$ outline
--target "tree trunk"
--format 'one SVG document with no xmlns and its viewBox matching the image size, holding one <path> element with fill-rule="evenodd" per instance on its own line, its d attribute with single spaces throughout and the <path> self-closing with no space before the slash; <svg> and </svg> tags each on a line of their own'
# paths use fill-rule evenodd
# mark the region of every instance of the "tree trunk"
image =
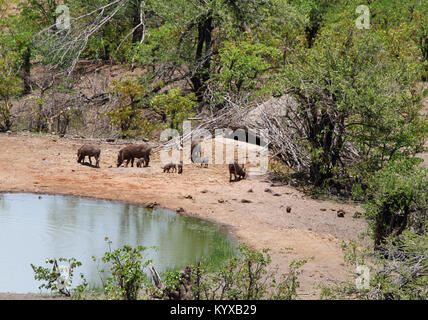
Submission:
<svg viewBox="0 0 428 320">
<path fill-rule="evenodd" d="M 211 59 L 210 55 L 212 46 L 212 35 L 213 27 L 212 23 L 213 21 L 212 14 L 210 11 L 198 24 L 198 40 L 196 52 L 195 57 L 195 63 L 197 67 L 195 74 L 191 77 L 191 81 L 193 86 L 193 90 L 196 95 L 199 102 L 202 101 L 204 92 L 206 87 L 205 84 L 209 79 L 210 75 L 209 67 L 210 68 Z"/>
<path fill-rule="evenodd" d="M 135 43 L 140 42 L 143 34 L 143 26 L 139 26 L 137 29 L 136 27 L 141 23 L 140 14 L 141 1 L 136 1 L 138 2 L 134 2 L 133 7 L 132 29 L 136 28 L 133 33 L 132 38 L 132 43 Z"/>
<path fill-rule="evenodd" d="M 31 48 L 29 44 L 23 54 L 23 66 L 22 64 L 23 72 L 23 84 L 24 90 L 23 90 L 22 94 L 27 94 L 31 92 L 32 90 L 30 77 L 31 69 Z"/>
</svg>

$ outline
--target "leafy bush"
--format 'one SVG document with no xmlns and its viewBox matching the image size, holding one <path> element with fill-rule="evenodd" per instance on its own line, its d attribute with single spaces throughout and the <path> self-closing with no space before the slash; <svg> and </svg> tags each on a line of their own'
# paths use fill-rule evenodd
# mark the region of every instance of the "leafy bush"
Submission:
<svg viewBox="0 0 428 320">
<path fill-rule="evenodd" d="M 265 249 L 260 252 L 240 245 L 238 257 L 234 257 L 226 264 L 219 268 L 215 268 L 209 265 L 199 264 L 196 266 L 189 266 L 181 272 L 177 271 L 166 273 L 160 289 L 156 290 L 152 295 L 157 298 L 180 300 L 182 299 L 193 300 L 267 300 L 271 299 L 278 300 L 290 300 L 296 298 L 299 285 L 298 276 L 302 271 L 299 270 L 301 266 L 305 264 L 308 260 L 293 261 L 290 265 L 289 273 L 281 275 L 279 279 L 277 277 L 277 269 L 268 272 L 268 267 L 272 261 L 267 249 Z"/>
<path fill-rule="evenodd" d="M 147 275 L 144 270 L 151 262 L 151 260 L 144 260 L 142 253 L 148 249 L 148 248 L 139 245 L 136 248 L 126 245 L 121 248 L 111 251 L 111 241 L 107 240 L 109 245 L 109 251 L 105 253 L 101 260 L 102 262 L 110 264 L 109 271 L 110 274 L 103 285 L 104 293 L 110 298 L 115 299 L 136 300 L 140 291 L 144 285 L 148 285 L 148 280 Z M 100 270 L 100 272 L 104 272 L 104 270 Z"/>
<path fill-rule="evenodd" d="M 142 253 L 148 249 L 142 246 L 133 248 L 127 245 L 115 250 L 111 250 L 111 242 L 106 238 L 110 250 L 104 254 L 101 261 L 109 265 L 107 271 L 108 275 L 103 282 L 103 292 L 108 299 L 118 299 L 133 300 L 150 297 L 160 299 L 187 300 L 255 300 L 291 300 L 296 298 L 299 285 L 298 276 L 302 273 L 300 269 L 308 260 L 291 261 L 288 274 L 277 275 L 278 268 L 270 268 L 271 258 L 266 248 L 260 252 L 244 246 L 239 246 L 239 255 L 230 259 L 225 265 L 218 267 L 200 262 L 197 266 L 188 266 L 182 271 L 175 270 L 164 273 L 161 281 L 154 268 L 150 268 L 153 277 L 154 283 L 149 280 L 145 269 L 151 264 L 151 260 L 146 260 Z M 60 258 L 59 261 L 69 262 L 70 275 L 67 282 L 61 282 L 61 274 L 58 270 L 57 261 L 53 259 L 46 261 L 53 265 L 53 269 L 32 266 L 36 280 L 47 281 L 39 287 L 46 288 L 70 296 L 73 292 L 77 298 L 87 298 L 101 296 L 94 290 L 88 291 L 88 285 L 85 281 L 74 290 L 70 290 L 71 283 L 74 269 L 82 264 L 74 259 L 66 259 Z M 102 275 L 106 270 L 99 270 Z"/>
<path fill-rule="evenodd" d="M 421 236 L 406 229 L 399 237 L 390 237 L 384 241 L 383 250 L 375 250 L 367 248 L 364 250 L 357 250 L 355 242 L 344 245 L 345 255 L 352 258 L 347 260 L 352 266 L 365 266 L 369 268 L 369 282 L 366 288 L 357 288 L 356 282 L 346 282 L 340 285 L 330 287 L 326 286 L 322 287 L 321 299 L 342 299 L 346 298 L 351 299 L 376 300 L 427 300 L 428 296 L 428 259 L 427 255 L 428 247 L 428 225 L 424 226 L 425 231 Z M 357 280 L 354 273 L 354 280 Z"/>
<path fill-rule="evenodd" d="M 371 180 L 367 191 L 368 201 L 365 206 L 367 216 L 370 221 L 370 226 L 376 246 L 381 245 L 382 241 L 390 235 L 398 236 L 406 229 L 410 229 L 418 234 L 422 234 L 424 227 L 428 220 L 427 212 L 428 210 L 428 170 L 424 168 L 415 168 L 413 161 L 408 160 L 400 162 L 394 162 L 387 165 L 381 170 L 374 174 Z"/>
<path fill-rule="evenodd" d="M 161 94 L 154 97 L 150 103 L 152 109 L 154 109 L 157 113 L 161 114 L 164 120 L 168 122 L 168 126 L 173 129 L 179 129 L 179 125 L 185 120 L 189 117 L 193 116 L 195 107 L 197 104 L 196 97 L 193 93 L 183 96 L 180 88 L 176 88 L 169 90 L 168 94 Z"/>
<path fill-rule="evenodd" d="M 111 119 L 111 123 L 120 129 L 123 138 L 134 137 L 141 133 L 150 133 L 152 130 L 143 130 L 151 127 L 143 124 L 148 124 L 142 120 L 141 110 L 144 106 L 144 97 L 147 92 L 147 88 L 143 85 L 139 84 L 136 80 L 130 79 L 126 79 L 121 81 L 113 81 L 111 92 L 118 100 L 118 106 L 114 109 L 104 114 Z"/>
<path fill-rule="evenodd" d="M 402 299 L 419 300 L 426 300 L 428 296 L 428 221 L 427 217 L 428 203 L 428 169 L 415 167 L 420 162 L 413 159 L 408 159 L 404 161 L 391 162 L 372 176 L 367 190 L 363 191 L 367 202 L 364 206 L 369 220 L 369 233 L 374 241 L 374 245 L 357 248 L 357 242 L 352 242 L 343 245 L 346 261 L 353 266 L 365 266 L 370 268 L 370 276 L 368 287 L 359 289 L 354 283 L 349 282 L 333 287 L 324 287 L 321 298 L 330 298 L 377 299 L 382 300 L 389 299 L 398 300 Z"/>
<path fill-rule="evenodd" d="M 10 100 L 23 89 L 20 86 L 20 79 L 15 73 L 14 66 L 14 62 L 16 58 L 12 55 L 4 53 L 0 42 L 0 132 L 4 132 L 10 130 L 13 123 L 11 114 L 10 110 L 12 106 Z"/>
<path fill-rule="evenodd" d="M 73 276 L 75 268 L 79 267 L 83 264 L 74 258 L 67 259 L 65 258 L 60 258 L 58 259 L 47 259 L 45 263 L 52 265 L 52 268 L 49 268 L 41 266 L 37 266 L 30 264 L 35 274 L 35 280 L 44 282 L 39 286 L 39 289 L 47 289 L 54 293 L 58 293 L 69 297 L 73 292 L 76 293 L 82 292 L 87 288 L 87 283 L 82 273 L 80 276 L 83 281 L 83 283 L 78 286 L 73 290 L 71 290 L 71 285 L 73 280 Z M 66 265 L 58 265 L 58 262 L 62 263 L 66 263 Z"/>
</svg>

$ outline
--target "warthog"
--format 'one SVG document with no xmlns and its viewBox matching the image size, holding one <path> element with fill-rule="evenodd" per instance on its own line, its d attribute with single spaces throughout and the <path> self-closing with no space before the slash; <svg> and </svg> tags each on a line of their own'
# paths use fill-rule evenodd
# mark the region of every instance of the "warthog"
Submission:
<svg viewBox="0 0 428 320">
<path fill-rule="evenodd" d="M 172 171 L 173 172 L 177 172 L 177 167 L 178 169 L 178 173 L 181 174 L 182 174 L 183 170 L 183 162 L 181 161 L 178 163 L 172 163 L 172 162 L 168 164 L 163 167 L 162 166 L 163 172 L 167 172 L 169 173 L 171 169 Z"/>
<path fill-rule="evenodd" d="M 99 167 L 99 160 L 101 151 L 98 147 L 90 145 L 84 145 L 78 149 L 77 154 L 77 162 L 80 163 L 84 162 L 86 156 L 88 156 L 90 164 L 92 165 L 91 157 L 94 157 L 96 161 L 96 167 Z"/>
<path fill-rule="evenodd" d="M 144 159 L 144 165 L 146 168 L 149 164 L 150 158 L 151 147 L 145 144 L 141 144 L 137 145 L 131 145 L 123 148 L 119 151 L 118 156 L 117 163 L 117 167 L 120 167 L 122 163 L 126 160 L 126 166 L 127 168 L 129 163 L 131 160 L 131 167 L 133 167 L 135 157 L 136 158 L 140 158 Z"/>
<path fill-rule="evenodd" d="M 245 165 L 243 163 L 242 166 L 235 161 L 233 164 L 229 164 L 230 182 L 232 181 L 232 175 L 234 175 L 234 181 L 238 180 L 236 179 L 238 178 L 239 180 L 243 178 L 245 179 L 246 175 Z"/>
<path fill-rule="evenodd" d="M 181 174 L 182 174 L 183 170 L 183 163 L 181 160 L 177 165 L 178 169 L 178 173 Z"/>
<path fill-rule="evenodd" d="M 162 168 L 164 173 L 167 172 L 169 173 L 171 169 L 173 173 L 174 172 L 178 171 L 177 170 L 177 168 L 176 164 L 172 163 L 169 163 L 167 164 L 163 167 Z"/>
<path fill-rule="evenodd" d="M 207 168 L 209 163 L 208 158 L 204 157 L 203 158 L 199 158 L 197 161 L 197 163 L 199 163 L 201 167 L 203 167 Z"/>
</svg>

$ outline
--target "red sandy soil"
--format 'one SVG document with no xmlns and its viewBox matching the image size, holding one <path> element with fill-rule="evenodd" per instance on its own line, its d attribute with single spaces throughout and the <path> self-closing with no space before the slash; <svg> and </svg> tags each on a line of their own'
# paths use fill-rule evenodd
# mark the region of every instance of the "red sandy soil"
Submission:
<svg viewBox="0 0 428 320">
<path fill-rule="evenodd" d="M 313 200 L 295 189 L 287 186 L 275 187 L 262 178 L 251 178 L 237 182 L 229 182 L 227 165 L 212 165 L 208 168 L 202 168 L 195 164 L 184 165 L 183 175 L 163 173 L 158 154 L 153 155 L 148 168 L 116 168 L 117 152 L 124 146 L 100 141 L 95 143 L 102 149 L 100 169 L 78 164 L 76 154 L 77 150 L 85 141 L 51 136 L 35 136 L 8 134 L 0 134 L 0 192 L 25 192 L 59 194 L 116 200 L 144 204 L 156 203 L 160 206 L 174 210 L 182 208 L 186 214 L 216 222 L 227 226 L 240 242 L 257 249 L 269 248 L 274 265 L 278 265 L 280 273 L 287 272 L 289 263 L 294 259 L 313 258 L 303 268 L 304 272 L 300 277 L 299 297 L 303 299 L 317 298 L 320 290 L 315 287 L 320 283 L 331 284 L 335 281 L 345 280 L 349 274 L 340 247 L 341 240 L 355 239 L 366 227 L 365 220 L 353 218 L 354 213 L 362 210 L 350 204 Z M 26 296 L 5 294 L 0 294 L 0 299 L 25 298 L 39 298 L 35 295 Z M 344 218 L 339 218 L 336 212 L 342 208 L 346 213 Z M 292 208 L 290 213 L 285 212 L 288 205 Z M 241 199 L 250 200 L 250 203 L 243 203 Z M 273 192 L 264 192 L 267 187 Z"/>
</svg>

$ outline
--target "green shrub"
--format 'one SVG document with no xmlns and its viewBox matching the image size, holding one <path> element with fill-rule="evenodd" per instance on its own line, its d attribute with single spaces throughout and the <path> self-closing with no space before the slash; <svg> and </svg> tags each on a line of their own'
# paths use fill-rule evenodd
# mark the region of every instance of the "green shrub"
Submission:
<svg viewBox="0 0 428 320">
<path fill-rule="evenodd" d="M 414 161 L 406 160 L 406 161 L 390 163 L 381 170 L 374 174 L 367 190 L 368 201 L 364 206 L 366 210 L 366 214 L 370 221 L 369 224 L 376 246 L 381 245 L 382 241 L 390 235 L 399 235 L 406 229 L 410 229 L 416 233 L 421 234 L 427 221 L 428 199 L 428 170 L 424 168 L 416 168 Z"/>
<path fill-rule="evenodd" d="M 404 231 L 399 237 L 390 237 L 384 240 L 382 250 L 366 249 L 362 251 L 356 249 L 355 243 L 351 243 L 344 246 L 346 257 L 353 257 L 347 261 L 354 266 L 365 266 L 369 267 L 369 280 L 368 287 L 359 289 L 356 284 L 357 279 L 354 272 L 353 280 L 336 286 L 326 286 L 322 287 L 321 299 L 351 299 L 374 300 L 427 300 L 428 296 L 428 258 L 426 253 L 428 252 L 428 236 L 427 229 L 428 225 L 424 225 L 425 232 L 421 235 L 415 233 L 408 230 Z"/>
<path fill-rule="evenodd" d="M 117 299 L 136 300 L 141 289 L 146 285 L 148 285 L 148 278 L 144 270 L 151 262 L 151 260 L 145 260 L 143 257 L 142 252 L 146 251 L 148 248 L 139 245 L 135 249 L 128 245 L 127 245 L 115 250 L 111 251 L 111 241 L 108 241 L 109 247 L 109 251 L 105 253 L 101 260 L 110 265 L 109 270 L 110 275 L 106 280 L 103 286 L 104 292 L 108 298 Z M 104 272 L 104 270 L 99 271 Z"/>
<path fill-rule="evenodd" d="M 368 188 L 364 191 L 360 188 L 359 193 L 365 192 L 366 204 L 364 205 L 369 222 L 368 232 L 374 242 L 372 246 L 363 245 L 362 249 L 357 247 L 357 243 L 353 241 L 342 246 L 345 252 L 345 261 L 353 266 L 364 266 L 369 267 L 370 275 L 368 286 L 364 288 L 357 288 L 356 283 L 349 282 L 333 287 L 324 287 L 320 298 L 343 298 L 381 300 L 426 300 L 428 296 L 428 221 L 427 217 L 428 201 L 427 195 L 428 185 L 428 169 L 417 167 L 418 161 L 414 159 L 408 159 L 404 161 L 391 162 L 373 175 L 370 179 Z"/>
<path fill-rule="evenodd" d="M 298 276 L 302 272 L 300 269 L 308 260 L 293 261 L 289 267 L 289 272 L 278 277 L 276 268 L 272 271 L 267 271 L 272 260 L 266 248 L 260 252 L 249 248 L 245 246 L 240 246 L 238 256 L 231 259 L 223 266 L 215 268 L 211 265 L 205 265 L 201 263 L 196 266 L 188 266 L 182 272 L 176 271 L 165 273 L 161 288 L 153 292 L 153 296 L 158 298 L 179 300 L 183 299 L 192 300 L 273 300 L 291 300 L 296 298 L 299 285 Z"/>
<path fill-rule="evenodd" d="M 71 288 L 75 268 L 79 267 L 83 264 L 74 258 L 67 259 L 63 258 L 57 259 L 47 259 L 46 263 L 53 266 L 50 268 L 30 264 L 34 272 L 35 281 L 36 280 L 44 282 L 39 287 L 40 290 L 47 289 L 54 293 L 58 293 L 70 297 L 74 293 L 82 292 L 87 288 L 87 283 L 82 273 L 80 276 L 83 282 L 73 290 Z M 58 262 L 67 264 L 64 265 L 58 265 Z"/>
</svg>

